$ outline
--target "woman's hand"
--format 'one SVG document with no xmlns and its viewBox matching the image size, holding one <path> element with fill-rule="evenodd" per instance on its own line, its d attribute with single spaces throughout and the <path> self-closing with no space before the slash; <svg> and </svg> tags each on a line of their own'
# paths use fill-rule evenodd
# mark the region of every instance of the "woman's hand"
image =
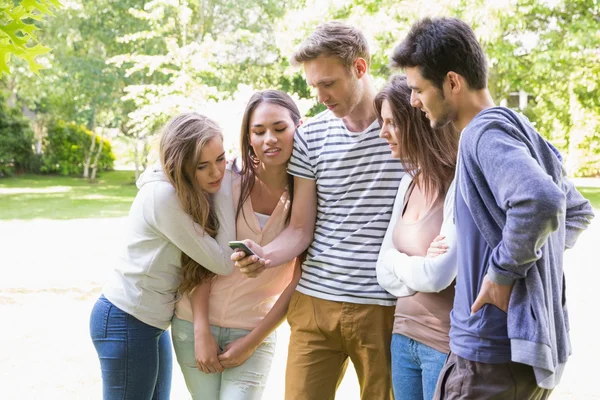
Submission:
<svg viewBox="0 0 600 400">
<path fill-rule="evenodd" d="M 427 257 L 433 258 L 445 253 L 447 252 L 448 246 L 442 241 L 445 239 L 445 235 L 438 235 L 433 241 L 427 251 Z"/>
<path fill-rule="evenodd" d="M 243 241 L 249 249 L 253 251 L 256 255 L 246 255 L 243 251 L 239 250 L 235 251 L 231 256 L 231 260 L 234 261 L 234 265 L 247 277 L 254 278 L 261 274 L 264 270 L 270 266 L 270 261 L 264 259 L 264 255 L 262 247 L 250 240 L 247 239 Z"/>
<path fill-rule="evenodd" d="M 222 372 L 224 369 L 219 360 L 219 348 L 213 335 L 209 332 L 196 333 L 195 338 L 195 356 L 197 364 L 197 367 L 200 371 L 208 374 L 213 373 Z"/>
<path fill-rule="evenodd" d="M 236 367 L 242 364 L 251 356 L 258 346 L 255 346 L 250 343 L 247 336 L 235 340 L 227 345 L 224 350 L 223 353 L 218 356 L 218 359 L 224 368 L 231 368 Z"/>
</svg>

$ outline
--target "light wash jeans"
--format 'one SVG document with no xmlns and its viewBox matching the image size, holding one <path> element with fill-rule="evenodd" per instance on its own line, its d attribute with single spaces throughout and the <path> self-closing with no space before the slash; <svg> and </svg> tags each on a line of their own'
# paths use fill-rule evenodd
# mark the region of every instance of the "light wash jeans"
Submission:
<svg viewBox="0 0 600 400">
<path fill-rule="evenodd" d="M 392 381 L 395 400 L 432 400 L 440 373 L 448 355 L 400 334 L 393 334 L 391 346 L 392 366 Z"/>
<path fill-rule="evenodd" d="M 174 349 L 188 389 L 194 400 L 260 400 L 264 390 L 275 352 L 276 342 L 276 333 L 271 334 L 255 351 L 245 363 L 235 368 L 225 369 L 222 373 L 206 374 L 198 370 L 196 365 L 194 343 L 194 329 L 192 323 L 174 316 L 171 327 Z M 211 332 L 219 347 L 223 349 L 231 342 L 247 335 L 251 331 L 240 329 L 226 328 L 210 325 Z"/>
</svg>

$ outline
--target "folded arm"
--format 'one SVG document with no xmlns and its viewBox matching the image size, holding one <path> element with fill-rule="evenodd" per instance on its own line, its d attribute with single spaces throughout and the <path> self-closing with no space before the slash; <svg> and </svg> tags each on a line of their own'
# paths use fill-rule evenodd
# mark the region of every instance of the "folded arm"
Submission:
<svg viewBox="0 0 600 400">
<path fill-rule="evenodd" d="M 456 231 L 453 219 L 454 205 L 454 182 L 450 187 L 444 205 L 444 221 L 439 234 L 445 236 L 445 243 L 448 249 L 444 254 L 434 257 L 410 256 L 397 250 L 393 245 L 388 245 L 382 250 L 377 266 L 378 277 L 388 288 L 382 285 L 389 292 L 398 296 L 410 294 L 415 291 L 424 292 L 439 292 L 449 286 L 455 278 L 457 270 L 456 253 Z M 391 232 L 397 219 L 393 219 L 390 223 L 386 236 L 390 235 L 389 241 L 391 242 Z M 402 294 L 396 294 L 388 289 L 389 288 Z M 395 206 L 395 211 L 400 208 Z M 405 285 L 409 290 L 403 288 Z"/>
</svg>

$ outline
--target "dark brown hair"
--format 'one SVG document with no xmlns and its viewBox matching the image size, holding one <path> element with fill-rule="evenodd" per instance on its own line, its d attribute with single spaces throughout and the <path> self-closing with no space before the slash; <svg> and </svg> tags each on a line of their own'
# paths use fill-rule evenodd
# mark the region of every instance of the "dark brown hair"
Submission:
<svg viewBox="0 0 600 400">
<path fill-rule="evenodd" d="M 448 72 L 452 71 L 464 77 L 471 89 L 478 90 L 487 88 L 487 76 L 488 70 L 487 61 L 483 50 L 470 26 L 457 18 L 426 18 L 414 23 L 406 38 L 394 48 L 391 58 L 391 65 L 396 68 L 419 67 L 422 76 L 433 83 L 437 88 L 441 89 Z"/>
<path fill-rule="evenodd" d="M 401 161 L 404 167 L 414 179 L 422 174 L 423 190 L 427 197 L 435 193 L 440 198 L 444 196 L 454 176 L 457 157 L 459 136 L 452 124 L 436 129 L 431 128 L 430 124 L 424 113 L 410 104 L 411 90 L 404 75 L 393 75 L 385 86 L 376 96 L 374 102 L 380 124 L 382 124 L 381 112 L 383 101 L 387 100 L 391 107 Z"/>
<path fill-rule="evenodd" d="M 243 210 L 243 204 L 249 197 L 255 184 L 256 174 L 256 169 L 260 162 L 253 149 L 250 143 L 250 123 L 253 113 L 260 104 L 265 103 L 277 105 L 282 107 L 288 110 L 294 125 L 299 125 L 301 118 L 301 114 L 294 101 L 287 93 L 277 90 L 265 90 L 254 93 L 247 104 L 242 121 L 240 140 L 240 148 L 242 164 L 241 171 L 241 186 L 239 202 L 236 211 L 236 221 L 241 213 L 246 220 L 246 216 Z M 293 199 L 293 177 L 288 174 L 288 197 L 290 201 L 290 206 Z M 290 214 L 289 211 L 285 222 L 289 222 Z"/>
<path fill-rule="evenodd" d="M 201 152 L 205 145 L 215 138 L 223 139 L 222 132 L 215 122 L 201 114 L 191 112 L 178 115 L 168 122 L 163 129 L 160 144 L 160 158 L 163 169 L 168 179 L 173 186 L 184 211 L 190 215 L 195 223 L 199 224 L 205 233 L 212 237 L 216 236 L 219 224 L 211 203 L 211 196 L 201 189 L 195 177 L 195 173 L 201 156 Z M 197 285 L 215 276 L 213 272 L 209 271 L 182 251 L 181 257 L 182 279 L 179 289 L 183 293 L 190 291 Z"/>
</svg>

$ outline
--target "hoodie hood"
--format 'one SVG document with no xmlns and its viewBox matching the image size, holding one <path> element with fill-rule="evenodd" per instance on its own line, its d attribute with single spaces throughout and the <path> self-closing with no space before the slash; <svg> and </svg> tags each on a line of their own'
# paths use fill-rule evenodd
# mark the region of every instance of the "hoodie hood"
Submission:
<svg viewBox="0 0 600 400">
<path fill-rule="evenodd" d="M 141 189 L 145 184 L 158 181 L 170 183 L 166 175 L 163 170 L 162 165 L 158 162 L 150 166 L 141 174 L 136 183 L 137 189 Z"/>
<path fill-rule="evenodd" d="M 509 121 L 513 123 L 519 130 L 522 135 L 520 135 L 521 139 L 525 140 L 529 143 L 535 142 L 538 137 L 540 136 L 526 116 L 504 107 L 492 107 L 482 111 L 479 115 L 483 116 L 489 113 L 491 118 L 489 119 L 497 119 L 499 114 L 500 114 Z M 545 143 L 556 156 L 562 164 L 563 157 L 556 147 L 546 140 L 542 139 Z"/>
</svg>

